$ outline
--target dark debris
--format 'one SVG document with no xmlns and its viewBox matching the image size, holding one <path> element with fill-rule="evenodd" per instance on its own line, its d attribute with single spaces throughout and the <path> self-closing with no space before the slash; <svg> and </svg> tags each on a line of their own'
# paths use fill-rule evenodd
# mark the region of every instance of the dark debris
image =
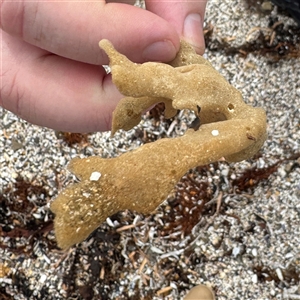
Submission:
<svg viewBox="0 0 300 300">
<path fill-rule="evenodd" d="M 256 55 L 266 56 L 272 61 L 277 61 L 281 59 L 300 58 L 300 27 L 292 26 L 285 27 L 281 22 L 279 22 L 277 17 L 269 16 L 269 27 L 265 28 L 255 28 L 259 33 L 258 38 L 256 38 L 252 41 L 247 42 L 245 37 L 245 43 L 239 46 L 234 46 L 225 38 L 221 41 L 214 38 L 213 32 L 214 28 L 213 24 L 208 24 L 204 29 L 206 46 L 211 52 L 220 51 L 225 52 L 225 54 L 229 56 L 237 54 L 246 57 L 249 53 L 253 53 Z"/>
<path fill-rule="evenodd" d="M 69 147 L 71 147 L 77 144 L 84 145 L 84 144 L 88 144 L 88 135 L 90 134 L 74 133 L 68 132 L 64 132 L 58 131 L 60 132 L 56 132 L 56 136 L 58 139 L 62 139 Z"/>
</svg>

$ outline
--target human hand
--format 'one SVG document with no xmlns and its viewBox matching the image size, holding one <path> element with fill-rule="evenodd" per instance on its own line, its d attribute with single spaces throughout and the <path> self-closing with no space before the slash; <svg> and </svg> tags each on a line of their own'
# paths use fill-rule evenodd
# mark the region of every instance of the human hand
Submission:
<svg viewBox="0 0 300 300">
<path fill-rule="evenodd" d="M 107 75 L 102 65 L 108 64 L 108 58 L 98 46 L 98 42 L 104 38 L 109 39 L 119 51 L 135 62 L 154 61 L 169 61 L 174 58 L 179 48 L 179 41 L 182 36 L 195 47 L 200 54 L 204 52 L 204 43 L 202 27 L 206 1 L 169 2 L 150 0 L 146 1 L 147 10 L 122 3 L 107 3 L 103 1 L 81 1 L 71 0 L 66 2 L 28 1 L 24 0 L 16 2 L 1 0 L 1 16 L 0 22 L 2 38 L 2 48 L 1 89 L 0 106 L 11 111 L 29 122 L 58 130 L 76 132 L 88 132 L 110 130 L 112 112 L 122 96 L 111 81 L 111 76 Z"/>
</svg>

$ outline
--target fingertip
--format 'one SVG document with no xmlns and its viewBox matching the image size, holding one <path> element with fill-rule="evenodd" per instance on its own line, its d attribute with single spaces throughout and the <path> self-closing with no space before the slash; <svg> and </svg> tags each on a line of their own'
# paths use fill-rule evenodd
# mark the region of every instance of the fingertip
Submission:
<svg viewBox="0 0 300 300">
<path fill-rule="evenodd" d="M 170 58 L 174 58 L 177 52 L 177 50 L 174 44 L 169 40 L 163 40 L 161 41 L 155 42 L 146 47 L 143 52 L 142 56 L 145 61 L 170 61 Z"/>
<path fill-rule="evenodd" d="M 187 42 L 193 46 L 198 54 L 203 54 L 205 50 L 205 42 L 203 32 L 203 22 L 201 17 L 200 14 L 196 13 L 190 13 L 185 19 L 183 25 L 183 37 Z"/>
<path fill-rule="evenodd" d="M 207 0 L 197 1 L 180 1 L 172 3 L 172 5 L 167 1 L 163 1 L 147 0 L 146 3 L 147 9 L 154 13 L 158 15 L 162 18 L 166 20 L 176 29 L 177 33 L 181 38 L 185 40 L 193 46 L 198 54 L 203 54 L 205 49 L 205 44 L 203 30 L 203 23 L 205 11 L 206 4 Z"/>
<path fill-rule="evenodd" d="M 112 3 L 106 5 L 107 7 L 106 15 L 111 16 L 113 12 L 118 12 L 117 16 L 115 13 L 114 17 L 110 17 L 110 21 L 114 24 L 115 31 L 107 30 L 108 34 L 104 37 L 111 41 L 115 48 L 131 60 L 139 63 L 147 61 L 160 61 L 165 62 L 174 59 L 180 47 L 180 38 L 174 27 L 167 21 L 152 12 L 136 7 L 131 6 L 129 5 Z"/>
</svg>

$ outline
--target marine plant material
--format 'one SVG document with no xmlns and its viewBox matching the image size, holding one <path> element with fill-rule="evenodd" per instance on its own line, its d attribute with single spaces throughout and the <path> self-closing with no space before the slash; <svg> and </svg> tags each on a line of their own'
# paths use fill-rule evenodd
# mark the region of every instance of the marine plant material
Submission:
<svg viewBox="0 0 300 300">
<path fill-rule="evenodd" d="M 161 139 L 153 143 L 146 144 L 135 150 L 114 158 L 105 159 L 100 157 L 78 158 L 71 161 L 68 169 L 79 178 L 80 182 L 66 188 L 50 206 L 55 215 L 55 231 L 58 244 L 61 248 L 65 249 L 83 240 L 109 216 L 122 210 L 128 209 L 143 213 L 150 213 L 167 198 L 175 185 L 186 172 L 193 167 L 210 163 L 223 158 L 230 162 L 237 162 L 251 157 L 259 150 L 266 138 L 266 116 L 263 109 L 250 107 L 244 103 L 240 92 L 233 87 L 203 58 L 197 55 L 191 46 L 183 41 L 180 50 L 175 59 L 168 64 L 150 62 L 142 64 L 133 63 L 114 49 L 113 45 L 108 40 L 102 40 L 99 45 L 109 56 L 113 81 L 121 93 L 126 96 L 118 105 L 113 114 L 112 133 L 120 129 L 128 130 L 139 123 L 142 113 L 155 103 L 164 102 L 166 107 L 165 117 L 173 117 L 177 110 L 188 109 L 193 110 L 202 122 L 198 130 L 190 129 L 182 136 L 170 139 Z"/>
</svg>

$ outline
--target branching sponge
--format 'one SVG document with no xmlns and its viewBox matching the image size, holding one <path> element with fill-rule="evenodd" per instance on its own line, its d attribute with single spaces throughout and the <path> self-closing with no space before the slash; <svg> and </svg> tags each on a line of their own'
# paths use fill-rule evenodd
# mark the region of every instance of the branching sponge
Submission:
<svg viewBox="0 0 300 300">
<path fill-rule="evenodd" d="M 82 159 L 73 159 L 69 165 L 69 170 L 79 178 L 80 182 L 66 188 L 50 206 L 55 215 L 55 231 L 58 245 L 65 249 L 83 240 L 109 216 L 119 211 L 128 209 L 143 213 L 150 213 L 164 201 L 175 185 L 186 172 L 193 167 L 210 163 L 224 157 L 227 161 L 235 162 L 250 158 L 259 150 L 266 138 L 266 115 L 263 109 L 249 106 L 244 103 L 241 94 L 233 87 L 202 57 L 196 54 L 189 44 L 182 42 L 180 50 L 175 59 L 168 64 L 151 62 L 140 64 L 133 63 L 114 49 L 113 45 L 107 40 L 103 40 L 98 44 L 109 56 L 113 82 L 125 97 L 120 101 L 113 114 L 112 134 L 120 129 L 128 130 L 138 124 L 142 113 L 156 103 L 165 102 L 165 114 L 167 118 L 174 116 L 179 109 L 191 109 L 200 117 L 201 125 L 198 130 L 189 129 L 183 136 L 169 139 L 161 139 L 153 143 L 146 144 L 135 150 L 114 158 L 91 157 Z"/>
</svg>

